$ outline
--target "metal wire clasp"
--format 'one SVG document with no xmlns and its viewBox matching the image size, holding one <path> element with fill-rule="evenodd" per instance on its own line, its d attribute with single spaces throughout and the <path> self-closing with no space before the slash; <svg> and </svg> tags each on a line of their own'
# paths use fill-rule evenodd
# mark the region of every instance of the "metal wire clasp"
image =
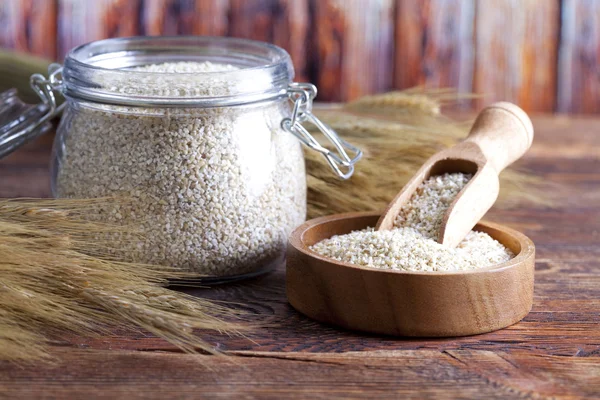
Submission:
<svg viewBox="0 0 600 400">
<path fill-rule="evenodd" d="M 59 91 L 63 84 L 62 77 L 62 65 L 53 62 L 48 68 L 49 75 L 47 80 L 43 75 L 38 73 L 34 74 L 30 77 L 30 85 L 34 91 L 38 94 L 43 103 L 49 106 L 48 114 L 39 122 L 41 124 L 53 117 L 61 111 L 64 105 L 58 106 L 54 92 L 55 90 Z"/>
<path fill-rule="evenodd" d="M 354 171 L 354 164 L 360 160 L 362 156 L 361 150 L 340 138 L 334 130 L 316 117 L 312 112 L 312 105 L 317 93 L 317 87 L 308 83 L 291 83 L 288 88 L 288 96 L 294 104 L 291 117 L 283 119 L 281 125 L 284 130 L 292 134 L 308 147 L 321 153 L 326 159 L 331 167 L 338 176 L 343 179 L 347 179 L 351 177 Z M 304 122 L 309 122 L 316 126 L 335 147 L 336 152 L 330 150 L 319 143 L 302 124 Z M 349 156 L 347 150 L 351 152 L 353 156 Z"/>
</svg>

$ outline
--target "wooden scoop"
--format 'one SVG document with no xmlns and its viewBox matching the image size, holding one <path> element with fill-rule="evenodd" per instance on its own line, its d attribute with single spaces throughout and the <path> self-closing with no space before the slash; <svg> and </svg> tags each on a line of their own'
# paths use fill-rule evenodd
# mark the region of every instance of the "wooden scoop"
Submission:
<svg viewBox="0 0 600 400">
<path fill-rule="evenodd" d="M 431 176 L 447 173 L 463 172 L 474 175 L 452 203 L 444 215 L 438 239 L 439 243 L 452 247 L 456 247 L 496 201 L 499 191 L 499 183 L 498 174 L 506 167 L 521 157 L 531 146 L 534 134 L 532 124 L 526 113 L 516 105 L 505 102 L 495 103 L 481 111 L 473 125 L 469 134 L 465 140 L 450 148 L 437 153 L 428 160 L 424 164 L 389 205 L 377 223 L 376 230 L 388 230 L 393 228 L 395 220 L 401 208 L 408 202 L 419 185 Z"/>
</svg>

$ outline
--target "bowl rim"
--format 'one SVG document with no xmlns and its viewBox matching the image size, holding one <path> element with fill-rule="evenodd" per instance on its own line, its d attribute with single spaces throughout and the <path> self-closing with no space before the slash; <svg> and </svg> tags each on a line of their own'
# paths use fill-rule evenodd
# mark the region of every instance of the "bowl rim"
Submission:
<svg viewBox="0 0 600 400">
<path fill-rule="evenodd" d="M 519 253 L 509 260 L 505 262 L 473 270 L 443 271 L 422 272 L 418 271 L 411 271 L 389 270 L 366 266 L 358 266 L 353 264 L 332 259 L 319 254 L 310 249 L 303 241 L 304 235 L 307 231 L 317 226 L 328 222 L 337 221 L 341 219 L 348 219 L 368 217 L 377 217 L 381 215 L 381 212 L 375 211 L 366 211 L 364 212 L 352 212 L 328 215 L 315 218 L 307 221 L 293 230 L 288 241 L 291 246 L 306 256 L 318 259 L 324 262 L 362 271 L 398 275 L 431 276 L 443 276 L 473 274 L 500 272 L 520 265 L 527 260 L 535 255 L 535 246 L 532 240 L 521 232 L 497 223 L 480 220 L 475 227 L 480 226 L 503 231 L 513 237 L 520 243 L 521 247 Z"/>
</svg>

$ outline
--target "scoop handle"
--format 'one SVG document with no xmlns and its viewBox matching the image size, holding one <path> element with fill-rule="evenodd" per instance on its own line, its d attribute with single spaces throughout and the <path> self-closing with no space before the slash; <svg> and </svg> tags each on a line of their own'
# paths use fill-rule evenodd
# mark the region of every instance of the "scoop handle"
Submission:
<svg viewBox="0 0 600 400">
<path fill-rule="evenodd" d="M 474 123 L 468 136 L 465 141 L 476 143 L 480 148 L 487 159 L 495 168 L 498 173 L 522 156 L 532 144 L 534 133 L 532 122 L 524 111 L 516 105 L 506 102 L 497 102 L 483 109 Z"/>
</svg>

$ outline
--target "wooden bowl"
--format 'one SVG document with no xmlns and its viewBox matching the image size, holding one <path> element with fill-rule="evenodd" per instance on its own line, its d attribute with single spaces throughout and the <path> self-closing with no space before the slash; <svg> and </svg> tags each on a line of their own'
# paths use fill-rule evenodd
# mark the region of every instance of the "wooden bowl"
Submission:
<svg viewBox="0 0 600 400">
<path fill-rule="evenodd" d="M 312 219 L 299 227 L 291 234 L 287 254 L 287 272 L 286 281 L 288 302 L 298 311 L 316 320 L 350 329 L 399 336 L 443 337 L 479 334 L 500 329 L 516 323 L 526 316 L 532 307 L 535 251 L 533 242 L 523 234 L 498 224 L 481 222 L 473 229 L 485 232 L 513 251 L 516 256 L 507 262 L 473 271 L 421 273 L 403 272 L 356 266 L 324 257 L 310 250 L 309 246 L 331 236 L 375 226 L 380 215 L 374 212 L 341 214 Z"/>
</svg>

